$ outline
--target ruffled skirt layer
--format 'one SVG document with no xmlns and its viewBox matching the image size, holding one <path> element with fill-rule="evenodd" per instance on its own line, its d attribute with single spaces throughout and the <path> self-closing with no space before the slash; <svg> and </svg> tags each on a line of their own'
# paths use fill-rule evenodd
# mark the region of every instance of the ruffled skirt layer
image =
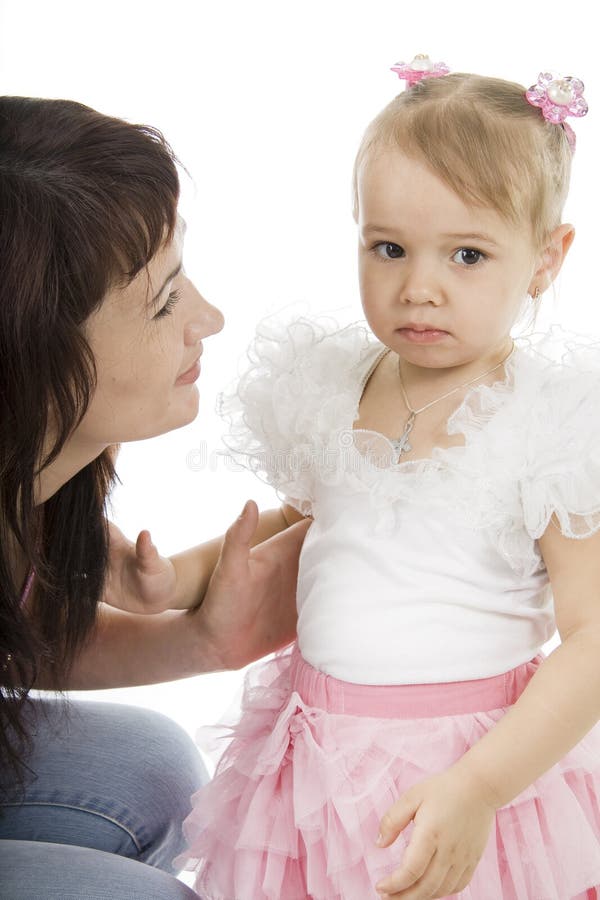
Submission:
<svg viewBox="0 0 600 900">
<path fill-rule="evenodd" d="M 388 849 L 374 846 L 381 818 L 394 801 L 415 783 L 449 768 L 492 727 L 518 698 L 544 658 L 539 657 L 502 675 L 475 681 L 422 685 L 368 686 L 345 683 L 312 669 L 294 647 L 251 669 L 247 677 L 240 721 L 219 731 L 203 728 L 203 737 L 212 737 L 212 750 L 222 751 L 214 779 L 193 797 L 193 810 L 183 826 L 190 850 L 175 862 L 197 872 L 195 888 L 204 900 L 367 900 L 378 897 L 373 885 L 398 866 L 411 835 L 411 824 Z M 471 883 L 451 900 L 567 900 L 597 896 L 593 888 L 600 885 L 600 729 L 598 725 L 565 757 L 497 813 L 494 827 Z"/>
</svg>

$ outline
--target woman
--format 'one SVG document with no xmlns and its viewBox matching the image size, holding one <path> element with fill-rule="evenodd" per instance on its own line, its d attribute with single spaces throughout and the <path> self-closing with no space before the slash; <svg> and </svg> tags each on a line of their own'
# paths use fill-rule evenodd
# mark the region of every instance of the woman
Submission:
<svg viewBox="0 0 600 900">
<path fill-rule="evenodd" d="M 251 552 L 249 548 L 279 530 L 280 511 L 259 515 L 251 502 L 225 536 L 167 560 L 160 558 L 145 531 L 133 546 L 105 519 L 105 503 L 115 476 L 113 464 L 119 443 L 153 436 L 192 422 L 198 411 L 197 381 L 203 339 L 223 328 L 222 314 L 199 295 L 181 267 L 184 224 L 177 214 L 179 186 L 173 153 L 157 130 L 112 119 L 71 101 L 0 97 L 0 495 L 0 895 L 11 900 L 72 897 L 159 900 L 192 896 L 170 873 L 170 861 L 180 848 L 180 824 L 188 809 L 188 797 L 207 776 L 189 738 L 164 717 L 132 708 L 28 698 L 30 689 L 87 689 L 153 683 L 242 665 L 292 640 L 295 626 L 294 597 L 297 556 L 307 525 L 297 525 Z"/>
</svg>

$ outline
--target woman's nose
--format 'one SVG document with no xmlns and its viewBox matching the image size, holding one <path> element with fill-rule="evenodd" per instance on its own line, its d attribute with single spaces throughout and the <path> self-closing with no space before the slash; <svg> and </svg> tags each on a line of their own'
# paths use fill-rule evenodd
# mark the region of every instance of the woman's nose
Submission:
<svg viewBox="0 0 600 900">
<path fill-rule="evenodd" d="M 184 341 L 186 345 L 192 345 L 198 343 L 203 339 L 222 330 L 224 326 L 224 318 L 222 312 L 216 307 L 207 301 L 196 291 L 199 302 L 197 310 L 193 318 L 186 324 L 184 332 Z"/>
</svg>

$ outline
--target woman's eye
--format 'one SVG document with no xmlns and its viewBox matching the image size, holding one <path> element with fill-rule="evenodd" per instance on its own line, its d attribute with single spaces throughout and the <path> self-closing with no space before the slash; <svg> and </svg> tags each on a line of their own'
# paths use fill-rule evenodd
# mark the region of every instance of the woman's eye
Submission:
<svg viewBox="0 0 600 900">
<path fill-rule="evenodd" d="M 376 244 L 373 251 L 380 257 L 386 259 L 396 259 L 400 258 L 404 255 L 404 251 L 402 247 L 394 243 L 389 242 L 383 243 L 384 242 Z"/>
<path fill-rule="evenodd" d="M 180 290 L 175 290 L 169 293 L 168 298 L 165 304 L 153 318 L 156 320 L 169 315 L 180 298 Z"/>
<path fill-rule="evenodd" d="M 480 251 L 470 248 L 461 248 L 452 257 L 454 261 L 464 266 L 472 266 L 485 259 L 485 255 Z"/>
</svg>

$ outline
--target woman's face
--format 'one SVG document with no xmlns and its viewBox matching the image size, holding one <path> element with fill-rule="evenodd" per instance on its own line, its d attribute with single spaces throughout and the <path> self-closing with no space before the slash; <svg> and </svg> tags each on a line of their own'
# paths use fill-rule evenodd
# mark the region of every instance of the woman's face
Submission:
<svg viewBox="0 0 600 900">
<path fill-rule="evenodd" d="M 148 438 L 193 422 L 198 410 L 198 390 L 195 383 L 199 376 L 202 339 L 221 330 L 224 322 L 221 312 L 206 301 L 185 274 L 182 264 L 184 224 L 180 218 L 173 240 L 159 251 L 144 270 L 126 288 L 110 291 L 101 307 L 86 321 L 86 335 L 94 356 L 97 372 L 97 386 L 89 407 L 77 431 L 77 438 L 92 443 L 110 444 Z"/>
</svg>

